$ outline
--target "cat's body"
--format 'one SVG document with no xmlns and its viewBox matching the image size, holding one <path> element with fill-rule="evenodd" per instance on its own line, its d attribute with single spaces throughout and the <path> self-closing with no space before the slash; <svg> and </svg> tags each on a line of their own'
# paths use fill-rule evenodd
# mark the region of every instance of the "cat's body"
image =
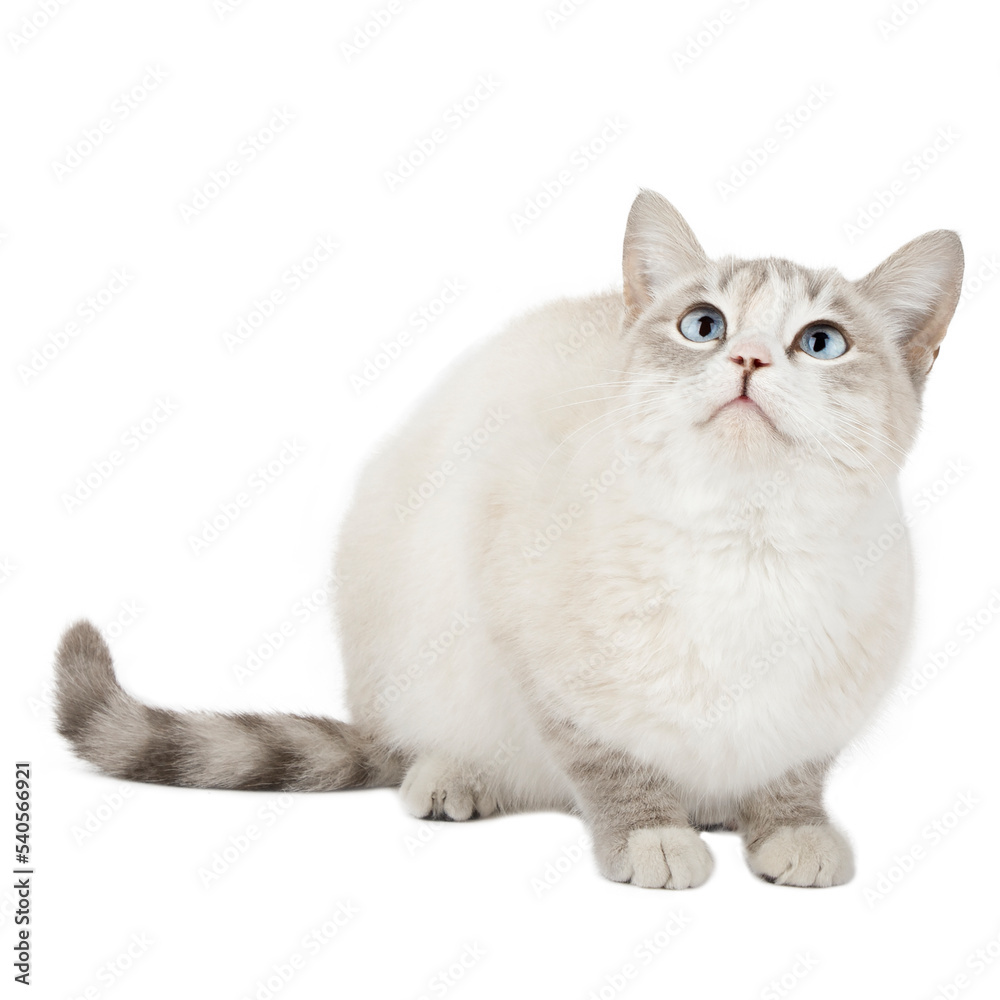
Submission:
<svg viewBox="0 0 1000 1000">
<path fill-rule="evenodd" d="M 711 870 L 710 855 L 693 827 L 720 824 L 743 832 L 755 872 L 793 884 L 834 884 L 851 876 L 850 850 L 821 809 L 822 780 L 829 762 L 863 728 L 892 680 L 906 644 L 912 605 L 911 559 L 905 533 L 876 561 L 863 559 L 872 541 L 900 521 L 894 476 L 916 430 L 920 389 L 951 315 L 961 275 L 961 249 L 954 234 L 936 232 L 910 244 L 860 283 L 779 260 L 710 262 L 674 209 L 645 192 L 635 201 L 626 236 L 625 293 L 555 303 L 524 317 L 462 361 L 366 469 L 343 527 L 337 557 L 337 606 L 353 725 L 290 717 L 180 716 L 144 708 L 120 691 L 93 630 L 82 624 L 68 634 L 61 652 L 61 728 L 92 761 L 121 776 L 230 787 L 326 788 L 398 782 L 411 813 L 461 818 L 520 808 L 577 808 L 592 827 L 599 866 L 610 878 L 673 887 L 700 884 Z"/>
<path fill-rule="evenodd" d="M 507 804 L 549 805 L 571 801 L 572 790 L 561 769 L 538 766 L 550 754 L 538 733 L 543 717 L 570 718 L 595 737 L 622 747 L 638 759 L 669 767 L 691 806 L 742 794 L 799 762 L 833 755 L 854 737 L 892 677 L 910 612 L 909 558 L 905 538 L 861 581 L 854 559 L 899 516 L 892 494 L 846 492 L 832 469 L 809 487 L 792 481 L 785 463 L 697 471 L 699 455 L 676 456 L 676 483 L 664 484 L 664 497 L 649 496 L 639 446 L 602 429 L 615 419 L 598 416 L 618 405 L 609 383 L 624 366 L 621 295 L 551 305 L 523 319 L 458 368 L 367 469 L 342 533 L 337 571 L 345 582 L 337 594 L 352 718 L 414 755 L 437 754 L 468 767 L 486 767 L 500 753 L 492 777 Z M 494 413 L 507 419 L 415 512 L 406 504 L 409 492 L 455 457 L 454 446 Z M 457 614 L 472 619 L 447 651 L 425 666 L 418 652 L 450 627 Z M 589 322 L 596 332 L 569 358 L 556 349 Z M 749 500 L 784 470 L 789 480 L 760 507 Z M 788 647 L 766 671 L 751 665 L 781 643 Z M 819 504 L 841 524 L 802 522 Z M 755 678 L 744 692 L 739 681 L 747 673 Z"/>
</svg>

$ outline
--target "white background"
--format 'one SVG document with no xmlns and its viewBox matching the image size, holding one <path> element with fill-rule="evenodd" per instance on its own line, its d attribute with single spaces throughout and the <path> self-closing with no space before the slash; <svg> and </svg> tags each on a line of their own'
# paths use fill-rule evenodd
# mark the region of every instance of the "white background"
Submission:
<svg viewBox="0 0 1000 1000">
<path fill-rule="evenodd" d="M 1000 967 L 977 965 L 977 949 L 1000 955 L 996 834 L 998 535 L 995 413 L 997 384 L 996 12 L 987 2 L 908 2 L 891 25 L 892 3 L 817 4 L 779 0 L 681 5 L 590 0 L 558 22 L 554 0 L 485 5 L 438 0 L 404 3 L 362 51 L 344 50 L 377 7 L 360 1 L 142 4 L 94 0 L 62 6 L 47 22 L 40 4 L 4 4 L 0 69 L 5 144 L 0 207 L 3 475 L 0 545 L 7 758 L 33 761 L 35 889 L 32 930 L 35 994 L 47 997 L 587 996 L 872 997 L 996 996 Z M 832 778 L 828 804 L 855 844 L 859 871 L 851 885 L 819 892 L 769 886 L 747 873 L 736 837 L 708 834 L 717 869 L 705 888 L 678 894 L 614 885 L 597 876 L 574 817 L 527 814 L 467 824 L 427 824 L 406 817 L 392 790 L 287 797 L 128 785 L 91 773 L 54 734 L 50 711 L 51 658 L 63 627 L 83 615 L 109 630 L 122 683 L 151 704 L 343 714 L 339 657 L 326 611 L 296 616 L 297 602 L 324 587 L 335 530 L 362 461 L 455 356 L 524 309 L 558 295 L 588 293 L 617 283 L 626 210 L 640 185 L 660 190 L 684 212 L 710 254 L 777 255 L 859 276 L 908 239 L 937 226 L 961 231 L 972 281 L 928 385 L 924 431 L 902 478 L 921 569 L 919 620 L 901 694 Z M 293 438 L 304 450 L 210 547 L 196 556 L 189 539 Z M 323 237 L 339 248 L 235 351 L 223 339 Z M 452 279 L 466 290 L 362 392 L 350 380 Z M 285 620 L 295 629 L 262 668 L 241 681 L 234 669 Z M 81 504 L 67 504 L 76 483 L 117 448 L 126 459 Z M 447 137 L 402 184 L 385 177 L 437 127 Z M 241 171 L 192 219 L 180 211 L 234 158 Z M 177 407 L 134 451 L 122 440 L 162 399 Z M 515 218 L 565 169 L 572 181 L 520 232 Z M 250 160 L 243 147 L 278 111 L 295 118 Z M 81 313 L 119 269 L 130 279 L 91 323 Z M 209 885 L 198 874 L 235 841 L 249 848 Z M 12 953 L 11 891 L 0 890 L 4 956 Z M 448 113 L 481 82 L 479 107 L 458 119 Z M 86 134 L 106 118 L 111 127 L 87 156 Z M 614 142 L 591 146 L 610 120 L 619 122 Z M 338 905 L 357 912 L 331 937 Z M 64 350 L 51 346 L 76 321 Z M 465 953 L 461 979 L 446 972 Z"/>
</svg>

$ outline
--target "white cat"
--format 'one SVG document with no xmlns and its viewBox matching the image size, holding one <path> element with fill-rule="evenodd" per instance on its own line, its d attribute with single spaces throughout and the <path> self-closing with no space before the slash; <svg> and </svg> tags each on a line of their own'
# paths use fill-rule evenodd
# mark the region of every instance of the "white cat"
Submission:
<svg viewBox="0 0 1000 1000">
<path fill-rule="evenodd" d="M 913 588 L 910 550 L 905 535 L 874 564 L 863 557 L 872 540 L 899 521 L 896 474 L 917 430 L 921 390 L 958 300 L 964 259 L 957 234 L 938 230 L 912 241 L 858 282 L 777 259 L 711 261 L 674 207 L 644 190 L 633 203 L 625 234 L 624 293 L 556 302 L 527 315 L 465 357 L 365 470 L 341 534 L 336 569 L 343 582 L 336 594 L 352 723 L 307 716 L 186 714 L 143 706 L 120 688 L 99 632 L 84 621 L 67 631 L 58 655 L 60 730 L 83 756 L 117 777 L 195 786 L 308 790 L 396 784 L 413 815 L 455 819 L 528 808 L 577 809 L 590 828 L 598 867 L 610 879 L 651 887 L 685 888 L 703 883 L 713 860 L 697 830 L 719 825 L 742 833 L 751 870 L 771 881 L 797 885 L 836 885 L 852 877 L 851 850 L 823 811 L 822 786 L 830 762 L 860 732 L 894 679 L 909 633 Z"/>
</svg>

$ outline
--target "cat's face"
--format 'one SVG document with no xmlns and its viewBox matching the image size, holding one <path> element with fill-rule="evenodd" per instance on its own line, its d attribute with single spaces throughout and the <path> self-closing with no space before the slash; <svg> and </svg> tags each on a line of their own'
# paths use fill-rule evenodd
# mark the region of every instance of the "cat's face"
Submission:
<svg viewBox="0 0 1000 1000">
<path fill-rule="evenodd" d="M 940 230 L 912 242 L 861 281 L 849 282 L 833 269 L 814 271 L 780 259 L 710 261 L 675 209 L 658 196 L 643 191 L 633 207 L 626 236 L 625 275 L 628 399 L 635 404 L 630 417 L 632 439 L 669 447 L 687 443 L 738 462 L 783 462 L 793 456 L 884 476 L 900 465 L 917 429 L 921 388 L 957 301 L 962 271 L 961 246 L 955 234 Z"/>
</svg>

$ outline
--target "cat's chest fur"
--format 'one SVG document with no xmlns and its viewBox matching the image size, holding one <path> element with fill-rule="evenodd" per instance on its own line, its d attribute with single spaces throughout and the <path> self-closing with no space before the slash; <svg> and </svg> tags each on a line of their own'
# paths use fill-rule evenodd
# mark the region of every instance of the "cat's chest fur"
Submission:
<svg viewBox="0 0 1000 1000">
<path fill-rule="evenodd" d="M 864 522 L 854 530 L 802 533 L 802 517 L 793 500 L 783 519 L 704 531 L 632 512 L 628 502 L 594 506 L 559 549 L 550 552 L 551 565 L 536 568 L 522 608 L 525 645 L 541 652 L 530 664 L 535 686 L 552 712 L 597 738 L 656 765 L 669 761 L 672 777 L 697 797 L 724 800 L 774 778 L 793 765 L 834 754 L 857 733 L 890 682 L 909 616 L 909 558 L 904 539 L 875 572 L 861 579 L 852 558 L 852 537 L 867 537 Z M 548 628 L 533 627 L 543 606 Z"/>
</svg>

